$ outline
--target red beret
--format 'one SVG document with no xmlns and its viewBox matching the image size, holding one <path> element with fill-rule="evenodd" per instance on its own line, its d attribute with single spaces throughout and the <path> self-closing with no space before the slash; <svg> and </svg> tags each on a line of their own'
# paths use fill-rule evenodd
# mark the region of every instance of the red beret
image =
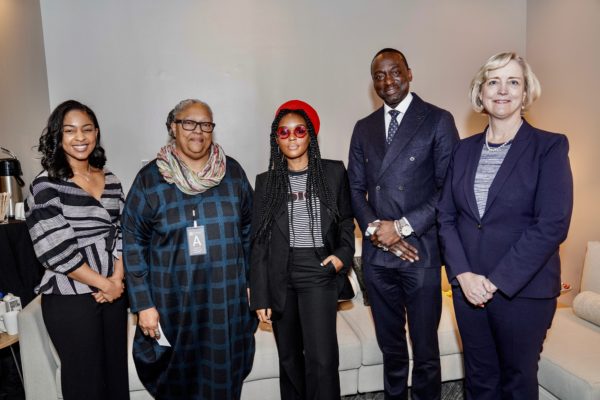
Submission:
<svg viewBox="0 0 600 400">
<path fill-rule="evenodd" d="M 315 109 L 307 103 L 300 100 L 289 100 L 281 105 L 277 110 L 275 114 L 277 116 L 281 110 L 303 110 L 306 114 L 310 120 L 315 130 L 315 134 L 319 133 L 320 124 L 320 120 L 318 115 Z"/>
</svg>

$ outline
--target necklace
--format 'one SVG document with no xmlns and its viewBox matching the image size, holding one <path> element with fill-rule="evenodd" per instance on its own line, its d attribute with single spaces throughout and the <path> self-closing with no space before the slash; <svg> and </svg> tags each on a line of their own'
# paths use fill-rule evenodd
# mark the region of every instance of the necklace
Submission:
<svg viewBox="0 0 600 400">
<path fill-rule="evenodd" d="M 520 128 L 522 124 L 522 119 L 521 122 L 517 128 L 514 134 L 511 135 L 509 139 L 500 145 L 496 147 L 491 147 L 490 148 L 488 139 L 490 130 L 491 130 L 491 126 L 488 126 L 488 129 L 486 130 L 485 141 L 485 145 L 488 151 L 491 152 L 495 152 L 499 151 L 503 148 L 511 143 L 514 137 Z"/>
<path fill-rule="evenodd" d="M 90 182 L 91 173 L 91 169 L 89 163 L 87 169 L 87 174 L 86 174 L 73 170 L 74 175 L 78 175 L 82 177 L 86 182 Z"/>
</svg>

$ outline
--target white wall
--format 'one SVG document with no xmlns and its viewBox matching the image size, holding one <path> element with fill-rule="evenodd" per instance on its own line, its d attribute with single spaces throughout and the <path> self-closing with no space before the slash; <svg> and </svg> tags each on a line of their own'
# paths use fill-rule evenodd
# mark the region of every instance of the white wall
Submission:
<svg viewBox="0 0 600 400">
<path fill-rule="evenodd" d="M 600 87 L 600 0 L 579 0 L 568 2 L 557 0 L 529 0 L 527 11 L 527 56 L 542 84 L 543 95 L 532 108 L 530 119 L 537 127 L 567 134 L 570 142 L 570 159 L 574 176 L 575 206 L 569 235 L 560 252 L 563 265 L 563 280 L 573 283 L 575 290 L 568 295 L 561 297 L 561 301 L 568 303 L 579 290 L 579 282 L 587 241 L 600 239 L 600 212 L 597 205 L 600 198 L 600 123 L 599 103 Z"/>
<path fill-rule="evenodd" d="M 368 114 L 380 104 L 372 92 L 369 68 L 372 55 L 382 47 L 393 46 L 404 51 L 413 70 L 413 87 L 423 98 L 449 110 L 455 115 L 461 134 L 466 135 L 481 128 L 486 120 L 471 113 L 466 95 L 470 80 L 478 67 L 488 56 L 500 50 L 513 49 L 521 53 L 525 51 L 526 0 L 494 1 L 455 0 L 451 2 L 428 0 L 419 1 L 309 0 L 298 2 L 275 0 L 179 0 L 175 1 L 119 0 L 90 1 L 70 0 L 41 0 L 41 6 L 51 107 L 68 98 L 76 98 L 91 106 L 98 114 L 110 167 L 122 180 L 127 190 L 144 159 L 152 159 L 167 139 L 164 123 L 168 111 L 182 98 L 197 97 L 212 105 L 217 126 L 215 138 L 229 154 L 242 163 L 250 179 L 267 168 L 269 127 L 278 104 L 291 98 L 303 98 L 316 108 L 322 119 L 320 142 L 324 157 L 346 160 L 351 133 L 356 120 Z"/>
<path fill-rule="evenodd" d="M 39 0 L 0 0 L 0 146 L 11 150 L 20 160 L 24 174 L 24 178 L 27 187 L 32 179 L 41 169 L 37 151 L 33 146 L 37 145 L 42 129 L 50 111 L 40 9 Z M 6 153 L 0 152 L 0 158 L 7 158 Z M 26 186 L 23 194 L 27 192 Z"/>
<path fill-rule="evenodd" d="M 600 239 L 600 214 L 594 206 L 600 195 L 599 163 L 600 127 L 596 97 L 599 92 L 600 48 L 596 42 L 600 36 L 600 3 L 596 0 L 546 0 L 474 1 L 344 0 L 295 2 L 276 0 L 177 0 L 173 1 L 143 0 L 41 0 L 41 23 L 38 0 L 0 0 L 0 145 L 14 150 L 21 160 L 27 183 L 41 169 L 33 149 L 50 110 L 65 99 L 76 98 L 92 106 L 99 117 L 111 169 L 120 176 L 127 190 L 143 159 L 151 159 L 166 140 L 164 121 L 167 113 L 180 98 L 198 97 L 212 104 L 217 125 L 216 140 L 245 167 L 250 180 L 267 166 L 269 125 L 278 104 L 290 98 L 303 98 L 315 106 L 322 118 L 321 148 L 325 157 L 346 160 L 351 131 L 355 121 L 380 105 L 370 86 L 369 63 L 376 50 L 390 45 L 404 51 L 413 70 L 413 89 L 426 99 L 452 111 L 463 138 L 481 129 L 487 120 L 471 112 L 466 96 L 469 81 L 480 64 L 491 54 L 510 49 L 526 55 L 542 82 L 544 93 L 527 118 L 541 128 L 568 133 L 571 144 L 571 159 L 575 180 L 575 208 L 570 235 L 561 250 L 564 265 L 563 278 L 577 286 L 587 240 Z"/>
</svg>

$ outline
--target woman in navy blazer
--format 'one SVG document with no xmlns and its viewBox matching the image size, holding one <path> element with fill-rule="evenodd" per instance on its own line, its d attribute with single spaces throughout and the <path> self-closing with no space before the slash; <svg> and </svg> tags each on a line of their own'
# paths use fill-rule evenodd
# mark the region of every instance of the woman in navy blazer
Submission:
<svg viewBox="0 0 600 400">
<path fill-rule="evenodd" d="M 319 130 L 319 116 L 308 103 L 292 99 L 279 107 L 272 125 L 270 140 L 271 146 L 271 157 L 268 171 L 257 176 L 252 226 L 251 279 L 250 302 L 261 322 L 272 323 L 278 351 L 280 372 L 280 391 L 282 400 L 295 399 L 328 400 L 341 398 L 338 370 L 339 360 L 336 325 L 338 291 L 342 288 L 354 255 L 354 226 L 347 173 L 342 161 L 321 160 L 317 137 Z"/>
<path fill-rule="evenodd" d="M 541 94 L 540 84 L 526 61 L 514 53 L 501 53 L 491 57 L 479 70 L 471 84 L 471 101 L 475 110 L 489 115 L 489 124 L 485 131 L 463 140 L 455 147 L 438 207 L 441 239 L 448 276 L 453 286 L 454 306 L 463 344 L 466 376 L 465 387 L 466 399 L 528 399 L 538 399 L 537 366 L 544 338 L 553 318 L 560 289 L 560 269 L 559 246 L 566 238 L 571 218 L 573 197 L 572 177 L 568 155 L 568 141 L 565 135 L 538 130 L 522 119 L 522 113 Z"/>
</svg>

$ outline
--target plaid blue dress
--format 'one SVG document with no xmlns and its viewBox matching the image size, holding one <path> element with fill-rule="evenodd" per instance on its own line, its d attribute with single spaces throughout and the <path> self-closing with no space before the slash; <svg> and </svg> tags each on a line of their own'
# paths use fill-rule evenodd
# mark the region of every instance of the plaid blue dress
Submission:
<svg viewBox="0 0 600 400">
<path fill-rule="evenodd" d="M 197 195 L 188 195 L 165 181 L 159 172 L 155 161 L 144 167 L 138 174 L 127 197 L 122 219 L 124 260 L 132 313 L 153 307 L 159 311 L 161 328 L 172 347 L 161 347 L 155 340 L 143 335 L 138 326 L 133 345 L 133 355 L 139 377 L 150 393 L 158 399 L 239 399 L 243 381 L 251 370 L 254 353 L 254 334 L 257 322 L 255 315 L 250 312 L 247 295 L 248 262 L 253 191 L 242 168 L 234 159 L 227 157 L 225 176 L 218 186 Z M 204 226 L 207 254 L 190 256 L 189 252 L 186 229 L 193 226 L 193 210 L 198 226 Z"/>
</svg>

